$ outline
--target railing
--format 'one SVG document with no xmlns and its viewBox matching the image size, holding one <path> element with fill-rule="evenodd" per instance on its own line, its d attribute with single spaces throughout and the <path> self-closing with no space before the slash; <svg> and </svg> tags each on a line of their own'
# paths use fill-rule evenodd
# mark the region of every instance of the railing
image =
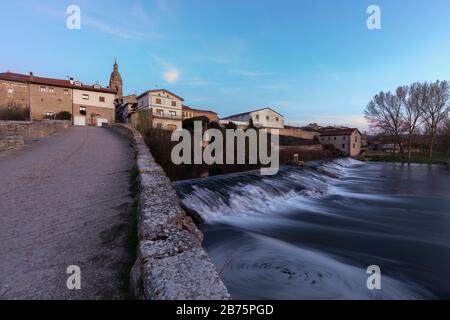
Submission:
<svg viewBox="0 0 450 320">
<path fill-rule="evenodd" d="M 152 114 L 153 118 L 166 119 L 177 120 L 181 121 L 182 120 L 182 116 L 174 115 L 163 113 L 155 113 L 155 112 Z"/>
</svg>

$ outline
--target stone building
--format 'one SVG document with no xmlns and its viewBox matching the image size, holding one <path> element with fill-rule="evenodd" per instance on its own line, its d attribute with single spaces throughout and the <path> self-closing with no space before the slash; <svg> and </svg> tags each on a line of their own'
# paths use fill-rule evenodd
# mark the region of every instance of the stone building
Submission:
<svg viewBox="0 0 450 320">
<path fill-rule="evenodd" d="M 211 111 L 192 108 L 188 106 L 183 105 L 182 110 L 182 114 L 183 120 L 186 119 L 198 117 L 206 117 L 212 122 L 218 122 L 218 116 L 216 112 Z"/>
<path fill-rule="evenodd" d="M 256 128 L 272 129 L 280 129 L 284 128 L 284 116 L 270 108 L 264 108 L 257 110 L 234 115 L 220 119 L 221 124 L 225 125 L 231 122 L 235 123 L 238 127 L 242 127 L 249 126 L 251 121 Z"/>
<path fill-rule="evenodd" d="M 109 88 L 116 92 L 117 98 L 119 98 L 123 96 L 123 81 L 120 73 L 119 72 L 119 67 L 116 59 L 115 62 L 113 66 L 113 72 L 112 72 L 110 77 Z"/>
<path fill-rule="evenodd" d="M 106 122 L 111 123 L 115 122 L 115 116 L 114 101 L 117 95 L 122 95 L 123 89 L 123 85 L 121 76 L 118 70 L 117 62 L 115 62 L 111 76 L 110 81 L 114 89 L 101 87 L 99 84 L 89 85 L 84 85 L 80 81 L 39 77 L 31 73 L 27 75 L 9 72 L 4 73 L 0 73 L 0 108 L 11 106 L 26 108 L 30 108 L 31 120 L 54 119 L 57 114 L 64 111 L 70 113 L 72 117 L 73 124 L 78 125 L 100 125 Z"/>
<path fill-rule="evenodd" d="M 178 129 L 182 129 L 182 107 L 184 99 L 165 89 L 157 89 L 153 90 L 148 90 L 137 97 L 137 111 L 150 110 L 151 128 L 158 128 L 172 131 Z"/>
<path fill-rule="evenodd" d="M 361 152 L 361 144 L 362 140 L 361 138 L 361 134 L 358 129 L 354 128 L 335 128 L 331 129 L 326 129 L 321 132 L 320 139 L 321 144 L 326 145 L 333 145 L 336 149 L 341 151 L 347 156 L 358 156 Z"/>
</svg>

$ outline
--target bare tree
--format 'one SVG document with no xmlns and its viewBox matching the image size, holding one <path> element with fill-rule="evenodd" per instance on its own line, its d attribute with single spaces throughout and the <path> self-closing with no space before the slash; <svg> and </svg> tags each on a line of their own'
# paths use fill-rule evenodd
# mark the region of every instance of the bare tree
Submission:
<svg viewBox="0 0 450 320">
<path fill-rule="evenodd" d="M 422 117 L 426 106 L 429 101 L 429 97 L 430 87 L 427 83 L 415 83 L 408 87 L 402 87 L 402 93 L 401 97 L 403 100 L 404 105 L 404 109 L 402 113 L 404 130 L 407 136 L 408 146 L 407 156 L 408 162 L 411 160 L 411 149 L 413 141 L 414 136 L 419 128 L 423 121 Z"/>
<path fill-rule="evenodd" d="M 429 142 L 428 155 L 430 162 L 432 159 L 433 153 L 439 126 L 443 120 L 447 118 L 450 110 L 450 89 L 449 85 L 447 81 L 438 81 L 430 85 L 429 95 L 429 99 L 428 103 L 426 103 L 424 111 L 424 119 L 426 124 L 426 128 L 429 135 Z"/>
<path fill-rule="evenodd" d="M 395 144 L 399 144 L 401 156 L 404 157 L 404 151 L 401 139 L 401 136 L 404 130 L 403 122 L 402 109 L 404 92 L 404 88 L 400 86 L 395 94 L 388 92 L 387 93 L 381 92 L 374 97 L 369 103 L 365 111 L 365 116 L 372 130 L 375 130 L 383 134 L 392 136 L 395 140 Z"/>
</svg>

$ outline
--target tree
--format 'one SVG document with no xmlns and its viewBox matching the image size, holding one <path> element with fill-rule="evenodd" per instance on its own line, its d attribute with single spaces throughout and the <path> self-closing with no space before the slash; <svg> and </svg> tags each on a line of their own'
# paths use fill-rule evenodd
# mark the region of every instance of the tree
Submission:
<svg viewBox="0 0 450 320">
<path fill-rule="evenodd" d="M 404 87 L 398 87 L 396 94 L 391 93 L 390 91 L 386 93 L 382 92 L 376 95 L 369 103 L 365 111 L 365 116 L 369 123 L 371 129 L 383 134 L 392 136 L 394 139 L 394 143 L 399 145 L 402 158 L 404 157 L 404 151 L 401 139 L 401 136 L 404 130 L 402 111 L 402 107 L 404 99 L 405 91 Z"/>
<path fill-rule="evenodd" d="M 428 157 L 431 162 L 433 153 L 437 135 L 439 127 L 443 120 L 447 118 L 450 110 L 450 89 L 449 85 L 447 81 L 438 81 L 430 85 L 429 96 L 429 100 L 426 104 L 424 110 L 424 118 L 426 126 L 427 131 L 429 135 Z"/>
<path fill-rule="evenodd" d="M 411 159 L 411 149 L 413 142 L 414 135 L 415 135 L 417 130 L 420 126 L 422 122 L 422 117 L 424 113 L 425 108 L 429 100 L 429 92 L 430 86 L 426 83 L 415 83 L 408 87 L 403 87 L 402 92 L 402 97 L 404 101 L 404 109 L 402 113 L 404 130 L 407 135 L 408 147 L 408 151 L 407 155 L 408 163 Z"/>
</svg>

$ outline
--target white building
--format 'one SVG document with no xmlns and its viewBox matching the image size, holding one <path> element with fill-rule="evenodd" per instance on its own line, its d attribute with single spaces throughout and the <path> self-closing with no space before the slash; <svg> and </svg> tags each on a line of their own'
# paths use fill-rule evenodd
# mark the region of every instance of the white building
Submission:
<svg viewBox="0 0 450 320">
<path fill-rule="evenodd" d="M 151 110 L 152 128 L 159 128 L 169 130 L 182 129 L 182 108 L 184 99 L 165 89 L 156 89 L 154 90 L 149 90 L 137 97 L 137 111 L 144 110 Z"/>
<path fill-rule="evenodd" d="M 323 130 L 320 136 L 320 140 L 321 144 L 326 145 L 332 145 L 338 150 L 342 151 L 346 156 L 358 156 L 361 152 L 362 139 L 361 134 L 358 129 L 354 128 L 335 128 L 333 129 L 329 129 Z"/>
<path fill-rule="evenodd" d="M 232 122 L 239 127 L 249 126 L 251 121 L 256 128 L 274 129 L 284 129 L 284 116 L 270 108 L 264 108 L 244 113 L 238 114 L 223 118 L 219 121 L 223 125 L 230 123 L 228 122 Z"/>
</svg>

